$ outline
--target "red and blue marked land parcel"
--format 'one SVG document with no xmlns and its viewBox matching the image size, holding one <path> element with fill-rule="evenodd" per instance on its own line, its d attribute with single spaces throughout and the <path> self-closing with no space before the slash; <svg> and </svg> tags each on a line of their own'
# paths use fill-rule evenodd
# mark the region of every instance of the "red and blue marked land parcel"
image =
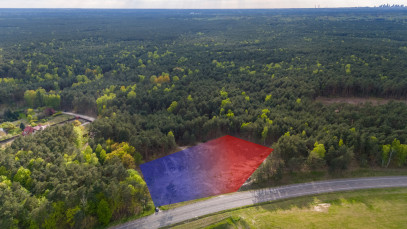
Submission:
<svg viewBox="0 0 407 229">
<path fill-rule="evenodd" d="M 227 135 L 226 136 L 203 143 L 141 165 L 140 167 L 148 187 L 155 206 L 161 206 L 201 198 L 232 192 L 236 192 L 268 156 L 274 150 L 270 148 Z"/>
</svg>

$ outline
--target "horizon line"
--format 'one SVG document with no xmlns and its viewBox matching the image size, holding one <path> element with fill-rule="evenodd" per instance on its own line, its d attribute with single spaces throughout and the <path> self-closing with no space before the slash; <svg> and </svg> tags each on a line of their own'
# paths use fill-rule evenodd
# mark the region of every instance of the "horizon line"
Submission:
<svg viewBox="0 0 407 229">
<path fill-rule="evenodd" d="M 407 7 L 391 7 L 369 6 L 350 6 L 346 7 L 299 7 L 283 8 L 285 7 L 277 8 L 97 8 L 77 7 L 73 8 L 65 7 L 40 7 L 36 8 L 10 7 L 0 7 L 0 10 L 7 9 L 62 9 L 75 10 L 88 9 L 99 10 L 97 9 L 104 10 L 264 10 L 287 9 L 347 9 L 368 8 L 391 9 L 399 9 L 403 8 L 407 9 Z"/>
</svg>

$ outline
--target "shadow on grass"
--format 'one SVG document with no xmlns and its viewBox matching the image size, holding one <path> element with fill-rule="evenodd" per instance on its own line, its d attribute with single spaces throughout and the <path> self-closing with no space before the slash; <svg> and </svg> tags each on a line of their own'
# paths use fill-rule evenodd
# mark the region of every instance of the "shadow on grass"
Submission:
<svg viewBox="0 0 407 229">
<path fill-rule="evenodd" d="M 239 217 L 235 217 L 231 216 L 218 222 L 204 228 L 207 229 L 233 229 L 237 228 L 244 229 L 249 229 L 251 228 L 246 221 Z"/>
</svg>

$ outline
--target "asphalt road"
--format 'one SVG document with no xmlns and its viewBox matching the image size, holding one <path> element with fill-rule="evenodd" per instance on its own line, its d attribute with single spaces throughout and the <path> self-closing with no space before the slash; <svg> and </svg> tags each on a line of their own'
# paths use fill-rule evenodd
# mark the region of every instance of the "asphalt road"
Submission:
<svg viewBox="0 0 407 229">
<path fill-rule="evenodd" d="M 111 229 L 146 228 L 157 228 L 167 226 L 184 221 L 216 212 L 269 201 L 296 197 L 331 192 L 364 189 L 375 188 L 398 187 L 407 187 L 407 176 L 390 176 L 388 177 L 374 177 L 366 178 L 344 179 L 332 180 L 306 183 L 290 185 L 272 188 L 268 188 L 257 190 L 241 192 L 218 196 L 210 199 L 191 204 L 161 212 L 116 226 Z"/>
<path fill-rule="evenodd" d="M 91 122 L 95 121 L 95 118 L 93 117 L 80 114 L 78 114 L 70 112 L 61 112 L 61 113 L 69 115 L 75 116 L 88 121 Z"/>
</svg>

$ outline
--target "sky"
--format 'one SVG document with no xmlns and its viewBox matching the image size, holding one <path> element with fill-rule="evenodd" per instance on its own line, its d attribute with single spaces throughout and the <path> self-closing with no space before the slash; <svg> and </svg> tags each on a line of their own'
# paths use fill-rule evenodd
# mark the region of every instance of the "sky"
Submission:
<svg viewBox="0 0 407 229">
<path fill-rule="evenodd" d="M 133 9 L 149 9 L 153 8 L 164 9 L 218 9 L 273 8 L 314 8 L 318 6 L 322 8 L 329 7 L 353 7 L 378 6 L 384 4 L 407 4 L 407 0 L 323 0 L 0 0 L 0 8 L 110 8 Z"/>
</svg>

